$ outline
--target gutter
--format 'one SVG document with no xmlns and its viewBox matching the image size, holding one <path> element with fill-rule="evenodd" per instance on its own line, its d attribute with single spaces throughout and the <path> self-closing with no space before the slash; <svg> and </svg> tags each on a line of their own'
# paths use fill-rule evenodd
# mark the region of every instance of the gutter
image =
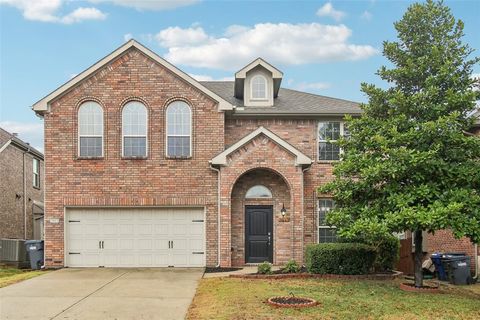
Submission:
<svg viewBox="0 0 480 320">
<path fill-rule="evenodd" d="M 221 232 L 220 225 L 221 221 L 220 210 L 221 205 L 220 201 L 221 187 L 220 189 L 221 183 L 221 178 L 220 169 L 218 169 L 212 166 L 211 161 L 210 164 L 210 169 L 217 172 L 218 181 L 217 182 L 217 263 L 216 268 L 220 267 L 221 253 L 220 241 L 221 239 Z"/>
</svg>

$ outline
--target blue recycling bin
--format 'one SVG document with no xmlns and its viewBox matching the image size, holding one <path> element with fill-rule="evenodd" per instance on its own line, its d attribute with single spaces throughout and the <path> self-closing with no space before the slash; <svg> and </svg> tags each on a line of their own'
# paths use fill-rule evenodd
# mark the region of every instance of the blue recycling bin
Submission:
<svg viewBox="0 0 480 320">
<path fill-rule="evenodd" d="M 430 258 L 434 264 L 437 275 L 438 280 L 446 281 L 448 280 L 444 267 L 442 263 L 442 254 L 440 253 L 433 253 Z"/>
</svg>

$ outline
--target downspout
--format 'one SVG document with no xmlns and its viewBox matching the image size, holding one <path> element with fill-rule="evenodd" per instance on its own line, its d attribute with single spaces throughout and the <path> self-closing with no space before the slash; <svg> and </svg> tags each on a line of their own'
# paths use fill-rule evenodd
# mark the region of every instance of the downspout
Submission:
<svg viewBox="0 0 480 320">
<path fill-rule="evenodd" d="M 475 263 L 475 274 L 474 278 L 477 279 L 478 279 L 479 273 L 479 261 L 478 248 L 478 244 L 475 244 L 474 247 L 475 253 L 474 251 Z"/>
<path fill-rule="evenodd" d="M 304 256 L 305 252 L 304 247 L 305 236 L 304 232 L 305 228 L 305 218 L 304 216 L 305 212 L 304 193 L 304 176 L 306 171 L 310 170 L 311 166 L 311 165 L 305 168 L 302 168 L 302 194 L 301 198 L 302 202 L 302 219 L 301 223 L 302 227 L 302 236 L 301 243 L 302 261 L 303 263 L 305 259 Z"/>
<path fill-rule="evenodd" d="M 27 237 L 27 210 L 26 205 L 27 207 L 26 199 L 27 195 L 26 194 L 26 153 L 24 150 L 23 155 L 23 203 L 24 223 L 24 238 L 26 241 Z"/>
<path fill-rule="evenodd" d="M 221 224 L 220 208 L 221 206 L 220 201 L 221 187 L 220 189 L 221 181 L 220 169 L 214 168 L 210 162 L 210 169 L 217 172 L 218 181 L 217 182 L 217 263 L 216 268 L 220 267 L 221 250 L 220 243 L 221 239 L 221 235 L 220 222 Z"/>
</svg>

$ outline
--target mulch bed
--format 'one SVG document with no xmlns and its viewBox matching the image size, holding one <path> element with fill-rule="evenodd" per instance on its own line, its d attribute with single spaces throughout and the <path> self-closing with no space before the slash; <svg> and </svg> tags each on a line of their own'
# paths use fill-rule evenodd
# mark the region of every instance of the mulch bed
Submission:
<svg viewBox="0 0 480 320">
<path fill-rule="evenodd" d="M 228 272 L 241 270 L 244 268 L 226 267 L 209 267 L 205 268 L 205 273 L 213 273 Z"/>
<path fill-rule="evenodd" d="M 416 286 L 412 283 L 401 283 L 400 285 L 400 289 L 404 291 L 410 292 L 427 293 L 440 293 L 442 292 L 439 288 L 438 286 L 431 286 L 425 285 L 421 287 L 414 287 Z"/>
<path fill-rule="evenodd" d="M 282 273 L 275 273 L 270 275 L 253 273 L 254 274 L 240 274 L 228 275 L 233 278 L 254 279 L 281 279 L 298 278 L 305 279 L 309 278 L 332 279 L 344 279 L 367 280 L 392 280 L 402 275 L 402 272 L 393 272 L 391 273 L 368 274 L 364 275 L 348 275 L 326 274 L 320 274 L 298 273 L 290 273 L 286 274 Z"/>
<path fill-rule="evenodd" d="M 318 304 L 316 300 L 308 298 L 291 296 L 287 297 L 280 296 L 282 297 L 272 297 L 267 300 L 267 303 L 271 305 L 276 307 L 297 308 L 301 308 L 314 306 Z"/>
</svg>

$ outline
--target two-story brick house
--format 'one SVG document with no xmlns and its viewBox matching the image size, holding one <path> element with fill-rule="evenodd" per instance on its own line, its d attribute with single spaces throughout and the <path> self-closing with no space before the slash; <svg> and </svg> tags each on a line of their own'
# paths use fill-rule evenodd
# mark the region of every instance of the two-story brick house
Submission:
<svg viewBox="0 0 480 320">
<path fill-rule="evenodd" d="M 334 241 L 334 233 L 324 222 L 325 213 L 332 207 L 332 201 L 316 194 L 316 188 L 332 177 L 332 161 L 339 160 L 340 150 L 330 143 L 344 133 L 342 118 L 347 114 L 358 115 L 362 112 L 358 103 L 281 88 L 283 73 L 262 59 L 257 59 L 236 73 L 234 82 L 198 82 L 139 43 L 131 40 L 35 104 L 32 108 L 45 119 L 46 199 L 45 250 L 47 267 L 79 266 L 235 266 L 266 261 L 281 265 L 292 258 L 302 263 L 306 244 Z"/>
<path fill-rule="evenodd" d="M 0 234 L 0 238 L 11 239 L 41 239 L 43 236 L 43 229 L 44 173 L 44 159 L 42 153 L 17 137 L 17 135 L 0 128 Z"/>
</svg>

